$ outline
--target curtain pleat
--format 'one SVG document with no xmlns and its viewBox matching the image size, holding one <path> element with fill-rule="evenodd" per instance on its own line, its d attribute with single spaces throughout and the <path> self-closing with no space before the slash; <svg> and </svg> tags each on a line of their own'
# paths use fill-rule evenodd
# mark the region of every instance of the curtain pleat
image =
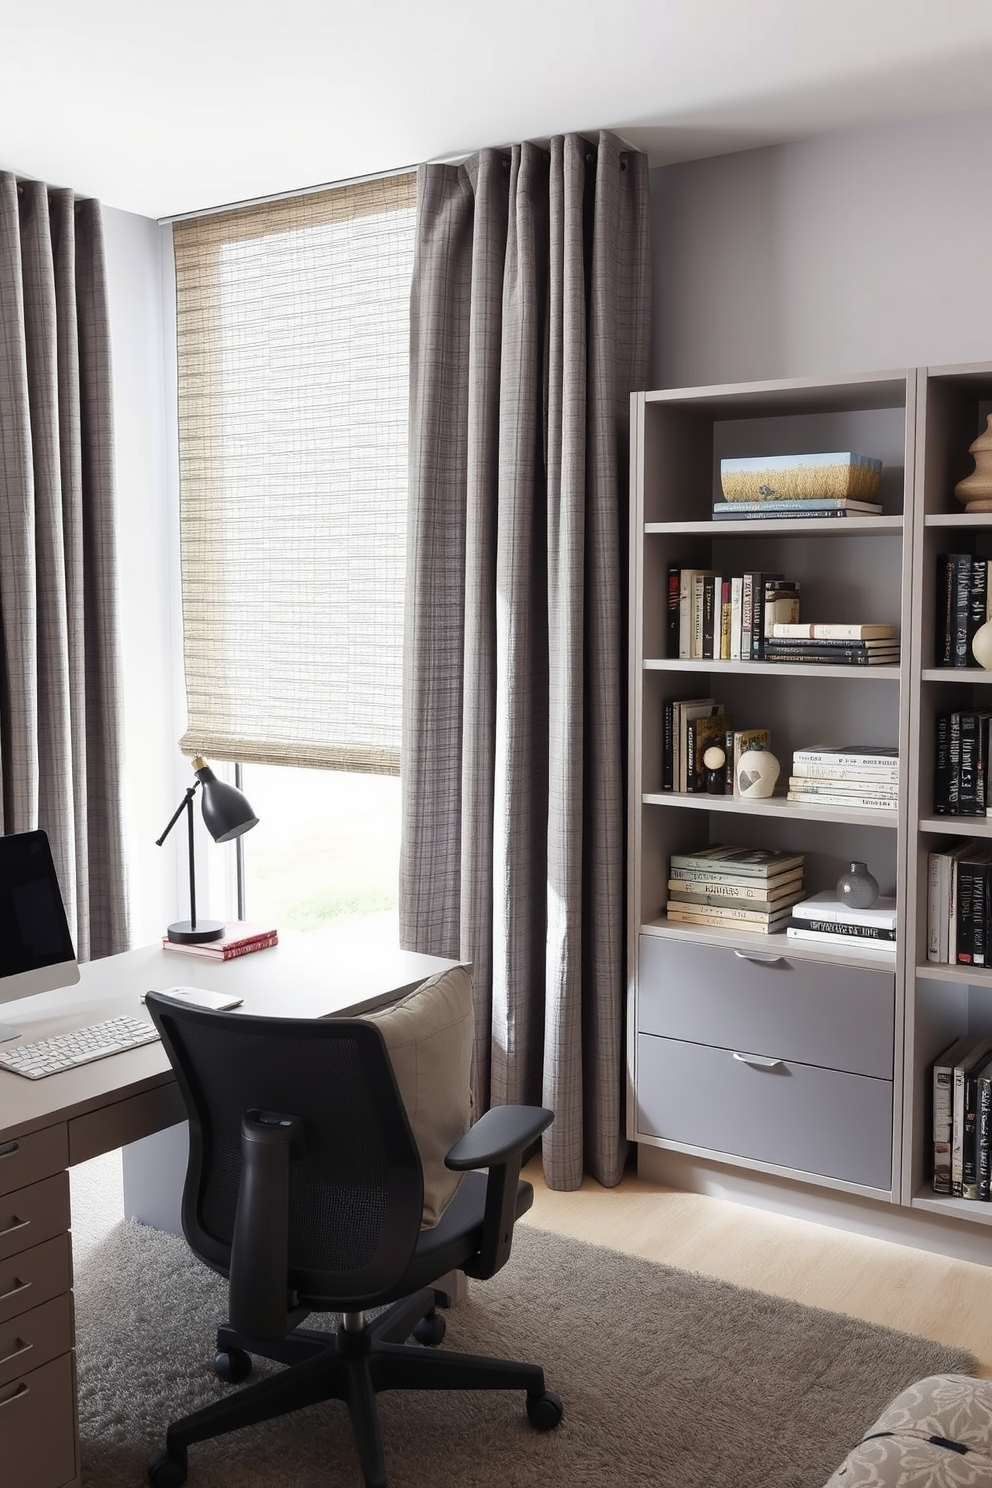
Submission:
<svg viewBox="0 0 992 1488">
<path fill-rule="evenodd" d="M 584 1171 L 615 1184 L 623 1166 L 624 834 L 624 609 L 628 394 L 646 379 L 649 323 L 649 260 L 646 159 L 606 133 L 593 143 L 576 136 L 482 152 L 461 166 L 427 166 L 420 173 L 411 331 L 411 451 L 400 918 L 404 945 L 473 962 L 477 1004 L 476 1091 L 481 1104 L 546 1103 L 557 1115 L 543 1142 L 546 1176 L 553 1187 L 577 1187 Z"/>
<path fill-rule="evenodd" d="M 120 712 L 112 407 L 106 276 L 99 204 L 0 172 L 0 762 L 0 827 L 7 833 L 43 827 L 49 835 L 78 955 L 85 960 L 125 949 L 129 941 L 121 806 Z"/>
</svg>

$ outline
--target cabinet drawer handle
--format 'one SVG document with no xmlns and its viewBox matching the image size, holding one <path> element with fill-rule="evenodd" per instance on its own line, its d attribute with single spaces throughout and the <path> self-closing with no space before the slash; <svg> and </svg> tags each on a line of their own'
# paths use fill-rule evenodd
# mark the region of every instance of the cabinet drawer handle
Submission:
<svg viewBox="0 0 992 1488">
<path fill-rule="evenodd" d="M 783 1066 L 783 1060 L 778 1058 L 748 1054 L 740 1052 L 733 1052 L 732 1057 L 736 1061 L 760 1068 L 771 1069 Z"/>
<path fill-rule="evenodd" d="M 0 1359 L 0 1365 L 4 1365 L 16 1358 L 32 1350 L 35 1345 L 18 1337 L 15 1340 L 15 1346 L 12 1352 Z"/>
<path fill-rule="evenodd" d="M 773 953 L 764 955 L 759 953 L 745 952 L 735 948 L 732 953 L 735 957 L 759 964 L 773 965 L 785 961 L 785 958 L 780 954 Z"/>
<path fill-rule="evenodd" d="M 0 1145 L 0 1159 L 14 1156 L 19 1150 L 19 1144 L 15 1139 Z"/>
<path fill-rule="evenodd" d="M 12 1234 L 21 1229 L 30 1226 L 31 1220 L 22 1220 L 15 1215 L 11 1217 L 11 1223 L 0 1231 L 0 1237 Z"/>
<path fill-rule="evenodd" d="M 11 1290 L 0 1294 L 0 1301 L 5 1301 L 20 1294 L 25 1290 L 29 1289 L 32 1284 L 30 1281 L 22 1281 L 18 1278 L 15 1278 L 15 1284 Z"/>
<path fill-rule="evenodd" d="M 25 1381 L 20 1381 L 14 1393 L 5 1400 L 0 1401 L 0 1408 L 9 1405 L 18 1399 L 27 1395 L 30 1391 L 30 1387 Z"/>
</svg>

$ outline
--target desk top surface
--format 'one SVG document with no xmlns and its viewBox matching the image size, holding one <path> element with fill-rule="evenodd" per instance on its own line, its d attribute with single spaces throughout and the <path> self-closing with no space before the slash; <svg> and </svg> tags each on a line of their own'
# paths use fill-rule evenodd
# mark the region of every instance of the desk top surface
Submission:
<svg viewBox="0 0 992 1488">
<path fill-rule="evenodd" d="M 305 933 L 280 933 L 279 945 L 222 962 L 168 951 L 159 946 L 144 947 L 80 965 L 80 981 L 71 987 L 0 1005 L 0 1020 L 19 1029 L 20 1041 L 29 1042 L 126 1013 L 147 1017 L 140 995 L 181 985 L 235 993 L 244 1000 L 241 1012 L 307 1018 L 359 1014 L 387 1004 L 438 971 L 459 963 L 403 950 L 358 925 Z M 0 1138 L 91 1111 L 174 1079 L 159 1041 L 36 1082 L 0 1069 Z"/>
</svg>

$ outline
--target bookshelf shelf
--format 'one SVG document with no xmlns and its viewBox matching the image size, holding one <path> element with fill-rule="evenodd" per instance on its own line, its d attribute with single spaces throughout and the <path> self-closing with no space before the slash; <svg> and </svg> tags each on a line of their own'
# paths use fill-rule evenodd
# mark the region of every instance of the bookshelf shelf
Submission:
<svg viewBox="0 0 992 1488">
<path fill-rule="evenodd" d="M 817 662 L 810 664 L 752 661 L 718 661 L 698 658 L 690 660 L 652 658 L 642 661 L 645 670 L 691 673 L 732 673 L 742 676 L 764 675 L 782 677 L 790 675 L 841 679 L 845 681 L 872 680 L 900 680 L 902 674 L 899 667 L 886 665 L 865 666 L 857 665 L 832 665 Z M 992 674 L 982 673 L 984 677 L 992 682 Z"/>
<path fill-rule="evenodd" d="M 731 520 L 727 519 L 696 522 L 645 522 L 645 533 L 663 535 L 745 536 L 758 538 L 774 535 L 808 535 L 842 537 L 857 535 L 901 535 L 904 525 L 902 516 L 879 515 L 845 519 L 807 519 L 791 518 L 779 520 Z"/>
<path fill-rule="evenodd" d="M 992 970 L 924 961 L 915 967 L 915 976 L 933 981 L 942 982 L 963 987 L 978 987 L 986 990 L 992 988 Z"/>
<path fill-rule="evenodd" d="M 956 835 L 967 837 L 992 837 L 992 818 L 985 816 L 937 816 L 919 819 L 917 826 L 920 833 Z"/>
<path fill-rule="evenodd" d="M 894 830 L 898 827 L 899 811 L 833 807 L 815 807 L 805 803 L 791 801 L 780 795 L 754 800 L 740 797 L 678 792 L 646 793 L 642 796 L 643 804 L 671 808 L 683 808 L 764 819 L 772 817 L 790 818 L 800 823 L 836 822 Z"/>
</svg>

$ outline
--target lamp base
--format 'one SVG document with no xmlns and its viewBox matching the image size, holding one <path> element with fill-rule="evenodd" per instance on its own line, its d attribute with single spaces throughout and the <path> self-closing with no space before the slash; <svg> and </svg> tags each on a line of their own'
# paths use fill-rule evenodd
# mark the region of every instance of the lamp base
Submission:
<svg viewBox="0 0 992 1488">
<path fill-rule="evenodd" d="M 167 933 L 168 940 L 178 944 L 195 944 L 213 941 L 221 938 L 225 930 L 225 923 L 208 920 L 198 920 L 195 926 L 188 920 L 169 925 Z"/>
</svg>

